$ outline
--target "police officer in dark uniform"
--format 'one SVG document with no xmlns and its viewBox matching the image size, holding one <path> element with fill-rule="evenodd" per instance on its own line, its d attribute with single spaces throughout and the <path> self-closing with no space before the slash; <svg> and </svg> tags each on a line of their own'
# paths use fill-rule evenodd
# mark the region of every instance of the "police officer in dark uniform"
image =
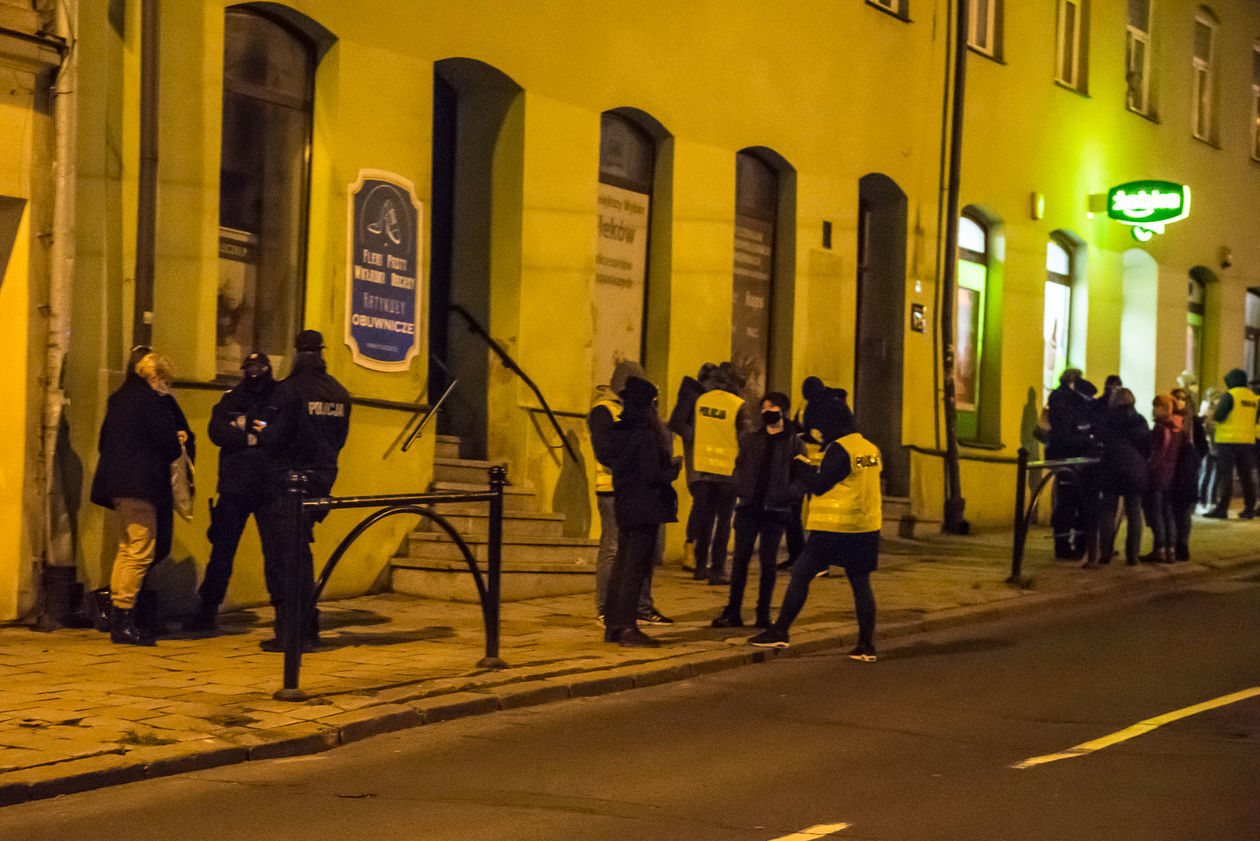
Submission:
<svg viewBox="0 0 1260 841">
<path fill-rule="evenodd" d="M 224 599 L 240 538 L 251 514 L 255 516 L 273 494 L 272 471 L 268 454 L 258 443 L 267 423 L 263 415 L 271 404 L 276 384 L 272 374 L 269 357 L 265 353 L 253 352 L 242 363 L 243 378 L 235 387 L 225 393 L 213 410 L 208 430 L 210 438 L 220 449 L 218 473 L 218 499 L 211 505 L 211 525 L 207 532 L 212 548 L 199 594 L 199 608 L 184 624 L 185 631 L 212 632 L 217 629 L 218 610 Z"/>
<path fill-rule="evenodd" d="M 322 355 L 323 339 L 317 330 L 302 330 L 295 339 L 296 358 L 291 373 L 276 386 L 267 423 L 260 435 L 260 442 L 271 458 L 271 496 L 257 517 L 263 547 L 265 580 L 276 615 L 277 637 L 262 643 L 264 650 L 282 651 L 287 605 L 287 588 L 284 552 L 289 525 L 284 519 L 284 480 L 289 471 L 297 471 L 305 477 L 307 495 L 316 497 L 329 495 L 336 479 L 338 455 L 345 443 L 349 427 L 351 403 L 349 393 L 327 371 Z M 304 603 L 313 591 L 313 560 L 309 547 L 312 536 L 313 521 L 305 523 L 307 537 L 297 566 Z M 318 621 L 316 615 L 308 628 L 302 647 L 308 650 L 318 644 Z"/>
</svg>

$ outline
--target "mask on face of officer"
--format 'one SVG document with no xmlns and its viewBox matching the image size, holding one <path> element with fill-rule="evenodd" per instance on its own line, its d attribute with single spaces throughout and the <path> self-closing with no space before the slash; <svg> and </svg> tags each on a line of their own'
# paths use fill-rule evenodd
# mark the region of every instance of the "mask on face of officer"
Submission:
<svg viewBox="0 0 1260 841">
<path fill-rule="evenodd" d="M 266 354 L 259 352 L 254 352 L 247 357 L 242 365 L 244 387 L 250 391 L 259 391 L 264 389 L 273 382 L 269 360 Z"/>
<path fill-rule="evenodd" d="M 780 423 L 783 414 L 777 410 L 768 410 L 761 413 L 762 420 L 766 427 L 770 427 L 775 426 Z"/>
</svg>

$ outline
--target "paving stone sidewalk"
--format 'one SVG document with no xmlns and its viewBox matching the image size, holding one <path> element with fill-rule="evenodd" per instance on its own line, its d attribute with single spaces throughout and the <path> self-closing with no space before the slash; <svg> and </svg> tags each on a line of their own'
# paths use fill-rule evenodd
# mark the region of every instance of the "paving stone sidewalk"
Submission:
<svg viewBox="0 0 1260 841">
<path fill-rule="evenodd" d="M 91 629 L 38 633 L 19 626 L 0 627 L 0 806 L 224 764 L 317 752 L 383 732 L 503 709 L 654 685 L 773 658 L 852 645 L 856 635 L 850 592 L 840 571 L 814 582 L 808 604 L 792 629 L 792 647 L 779 651 L 750 648 L 744 640 L 757 629 L 736 633 L 708 627 L 725 602 L 725 589 L 697 582 L 674 563 L 658 570 L 654 588 L 658 609 L 678 621 L 647 630 L 664 642 L 660 650 L 624 649 L 604 643 L 589 593 L 503 604 L 500 654 L 509 667 L 497 671 L 477 667 L 486 643 L 479 606 L 385 594 L 321 604 L 325 645 L 303 658 L 301 686 L 312 697 L 300 704 L 272 699 L 282 682 L 282 655 L 262 652 L 258 643 L 271 635 L 271 611 L 262 609 L 225 614 L 219 636 L 162 638 L 155 648 L 118 646 Z M 1144 588 L 1190 586 L 1197 577 L 1226 574 L 1260 563 L 1260 524 L 1195 519 L 1194 561 L 1172 565 L 1112 563 L 1094 571 L 1051 559 L 1049 535 L 1035 530 L 1029 538 L 1021 587 L 1005 583 L 1010 569 L 1010 532 L 886 541 L 873 583 L 879 608 L 877 641 L 1017 612 L 1065 606 L 1096 597 L 1118 597 Z M 781 573 L 775 605 L 786 582 Z"/>
</svg>

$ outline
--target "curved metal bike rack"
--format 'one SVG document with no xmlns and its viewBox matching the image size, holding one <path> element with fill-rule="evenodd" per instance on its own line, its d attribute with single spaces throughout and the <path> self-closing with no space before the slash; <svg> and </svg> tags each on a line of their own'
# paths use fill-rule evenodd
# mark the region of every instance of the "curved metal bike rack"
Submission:
<svg viewBox="0 0 1260 841">
<path fill-rule="evenodd" d="M 1081 457 L 1051 460 L 1030 461 L 1027 449 L 1021 447 L 1018 451 L 1014 533 L 1011 574 L 1007 582 L 1019 583 L 1026 538 L 1040 494 L 1054 477 L 1066 474 L 1079 475 L 1082 469 L 1099 463 L 1100 459 L 1091 457 Z M 1094 538 L 1097 527 L 1094 506 L 1086 505 L 1087 519 L 1086 529 L 1088 537 L 1088 561 L 1091 565 L 1097 561 L 1097 543 Z M 1030 469 L 1041 469 L 1047 471 L 1040 479 L 1030 499 L 1026 504 L 1027 490 L 1027 474 Z"/>
</svg>

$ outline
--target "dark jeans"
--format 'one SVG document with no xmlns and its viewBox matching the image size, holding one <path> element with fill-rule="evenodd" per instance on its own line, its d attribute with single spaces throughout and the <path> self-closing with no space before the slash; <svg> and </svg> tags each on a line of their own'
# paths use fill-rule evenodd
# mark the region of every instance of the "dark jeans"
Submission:
<svg viewBox="0 0 1260 841">
<path fill-rule="evenodd" d="M 1169 492 L 1156 490 L 1149 491 L 1144 499 L 1144 510 L 1147 522 L 1152 531 L 1154 548 L 1157 551 L 1163 549 L 1171 550 L 1174 544 L 1176 532 L 1174 509 Z"/>
<path fill-rule="evenodd" d="M 1184 555 L 1188 556 L 1188 551 L 1192 520 L 1192 515 L 1196 504 L 1192 501 L 1182 501 L 1173 503 L 1173 548 Z"/>
<path fill-rule="evenodd" d="M 605 615 L 608 599 L 609 583 L 618 547 L 618 530 L 615 513 L 614 498 L 612 494 L 597 494 L 597 504 L 601 530 L 596 565 L 596 587 L 595 598 L 597 615 Z M 652 576 L 654 567 L 661 564 L 664 544 L 663 539 L 658 542 L 658 549 L 643 581 L 638 601 L 638 610 L 640 614 L 653 612 L 655 608 L 651 590 Z"/>
<path fill-rule="evenodd" d="M 855 610 L 859 628 L 859 645 L 872 645 L 875 630 L 876 606 L 870 583 L 870 573 L 878 553 L 879 532 L 849 534 L 825 533 L 811 532 L 803 553 L 793 566 L 787 590 L 774 627 L 786 633 L 806 602 L 809 588 L 816 575 L 834 565 L 843 565 L 854 596 Z"/>
<path fill-rule="evenodd" d="M 804 548 L 806 541 L 802 514 L 803 500 L 798 499 L 794 504 L 791 512 L 786 522 L 784 534 L 787 548 L 789 565 L 799 557 Z"/>
<path fill-rule="evenodd" d="M 1197 500 L 1200 505 L 1209 506 L 1214 503 L 1214 494 L 1217 471 L 1217 455 L 1211 451 L 1203 460 L 1200 469 Z"/>
<path fill-rule="evenodd" d="M 203 581 L 198 591 L 202 605 L 217 607 L 223 602 L 233 568 L 234 559 L 243 531 L 250 516 L 255 516 L 266 500 L 260 496 L 246 496 L 231 494 L 221 494 L 211 509 L 211 524 L 206 534 L 212 546 Z"/>
<path fill-rule="evenodd" d="M 290 560 L 288 554 L 292 524 L 285 516 L 285 494 L 277 494 L 273 499 L 269 499 L 254 512 L 264 556 L 264 578 L 275 613 L 277 629 L 285 628 L 289 601 Z M 301 596 L 298 608 L 303 609 L 310 601 L 314 588 L 313 561 L 310 544 L 313 540 L 313 522 L 308 517 L 302 525 L 303 538 L 300 542 L 300 555 L 293 564 L 293 572 L 298 578 Z M 312 613 L 311 625 L 317 629 L 317 613 Z"/>
<path fill-rule="evenodd" d="M 749 566 L 755 543 L 759 543 L 758 555 L 760 570 L 756 615 L 768 617 L 775 583 L 777 554 L 787 515 L 781 512 L 754 511 L 737 509 L 734 518 L 734 550 L 732 558 L 729 599 L 726 611 L 730 616 L 740 616 Z"/>
<path fill-rule="evenodd" d="M 1121 499 L 1123 499 L 1126 528 L 1125 555 L 1126 561 L 1137 560 L 1140 550 L 1143 523 L 1142 512 L 1142 495 L 1137 493 L 1120 495 L 1104 492 L 1101 497 L 1099 532 L 1100 548 L 1099 561 L 1106 562 L 1114 548 L 1118 530 L 1116 517 Z"/>
<path fill-rule="evenodd" d="M 695 512 L 694 553 L 696 564 L 696 576 L 700 577 L 707 569 L 710 578 L 720 577 L 725 567 L 733 513 L 736 500 L 736 489 L 734 483 L 703 480 L 693 483 L 693 508 Z"/>
<path fill-rule="evenodd" d="M 1082 472 L 1060 473 L 1056 478 L 1052 504 L 1051 523 L 1053 527 L 1055 555 L 1059 558 L 1079 556 L 1085 546 L 1088 529 L 1089 476 Z"/>
<path fill-rule="evenodd" d="M 617 552 L 609 580 L 605 619 L 605 626 L 609 630 L 637 627 L 638 600 L 644 578 L 650 573 L 660 531 L 659 525 L 619 527 Z"/>
<path fill-rule="evenodd" d="M 1217 442 L 1217 463 L 1215 489 L 1215 512 L 1222 513 L 1228 511 L 1233 494 L 1233 475 L 1236 468 L 1242 488 L 1244 511 L 1254 512 L 1256 499 L 1254 475 L 1256 468 L 1255 444 L 1237 443 L 1221 443 Z"/>
</svg>

